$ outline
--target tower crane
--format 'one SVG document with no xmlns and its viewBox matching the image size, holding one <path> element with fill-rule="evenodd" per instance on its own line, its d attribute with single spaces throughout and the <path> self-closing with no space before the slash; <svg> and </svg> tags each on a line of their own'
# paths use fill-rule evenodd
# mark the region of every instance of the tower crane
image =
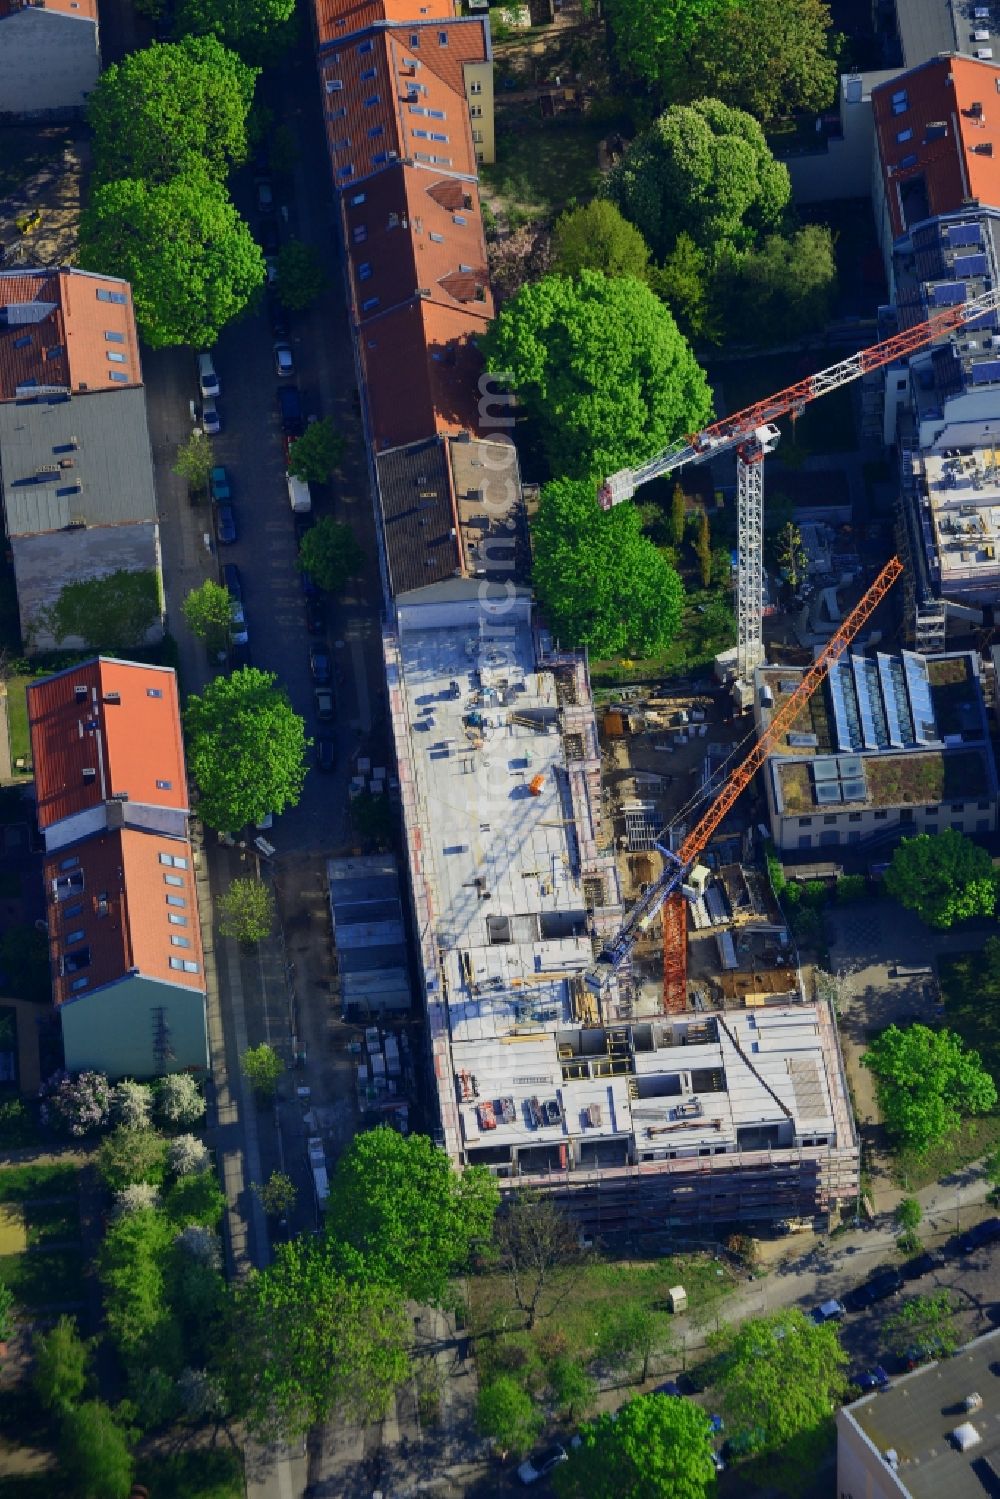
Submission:
<svg viewBox="0 0 1000 1499">
<path fill-rule="evenodd" d="M 893 556 L 826 645 L 792 694 L 778 705 L 770 721 L 743 762 L 730 775 L 721 790 L 676 851 L 670 849 L 662 833 L 655 846 L 665 862 L 659 878 L 647 888 L 613 938 L 605 946 L 596 965 L 586 974 L 586 984 L 600 993 L 631 951 L 636 940 L 663 908 L 664 980 L 664 1009 L 669 1012 L 683 1011 L 686 1001 L 686 951 L 687 931 L 684 892 L 686 877 L 719 825 L 756 773 L 777 741 L 788 731 L 811 696 L 904 571 L 900 560 Z"/>
<path fill-rule="evenodd" d="M 809 402 L 926 346 L 939 337 L 1000 308 L 1000 288 L 956 306 L 945 309 L 924 322 L 859 352 L 676 442 L 638 468 L 621 470 L 609 477 L 598 492 L 599 503 L 606 510 L 630 498 L 642 484 L 667 475 L 689 463 L 703 462 L 735 449 L 737 456 L 737 673 L 746 684 L 763 658 L 762 631 L 763 579 L 763 460 L 778 444 L 780 433 L 774 423 L 783 416 L 798 417 Z"/>
</svg>

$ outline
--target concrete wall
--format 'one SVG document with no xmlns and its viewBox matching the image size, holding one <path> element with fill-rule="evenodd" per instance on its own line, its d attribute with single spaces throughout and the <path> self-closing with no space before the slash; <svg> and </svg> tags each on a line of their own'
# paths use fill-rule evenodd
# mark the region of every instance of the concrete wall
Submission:
<svg viewBox="0 0 1000 1499">
<path fill-rule="evenodd" d="M 859 75 L 843 75 L 840 81 L 840 117 L 842 139 L 825 139 L 817 132 L 818 150 L 814 153 L 785 159 L 791 180 L 793 198 L 796 203 L 813 203 L 849 198 L 868 198 L 871 192 L 871 163 L 875 147 L 871 89 L 897 75 L 898 69 Z"/>
<path fill-rule="evenodd" d="M 38 626 L 37 615 L 55 604 L 65 584 L 109 576 L 119 570 L 157 572 L 162 600 L 162 580 L 159 576 L 160 556 L 157 523 L 151 522 L 84 528 L 11 538 L 22 635 L 28 653 L 60 648 L 79 649 L 91 643 L 74 636 L 59 642 Z M 147 636 L 147 644 L 162 639 L 162 622 L 158 620 Z"/>
<path fill-rule="evenodd" d="M 836 1493 L 843 1499 L 907 1499 L 909 1491 L 887 1465 L 871 1443 L 845 1410 L 837 1412 L 837 1476 Z"/>
<path fill-rule="evenodd" d="M 45 830 L 46 851 L 50 853 L 96 833 L 104 831 L 107 826 L 107 808 L 105 802 L 80 813 L 67 817 Z M 152 806 L 131 801 L 125 804 L 124 819 L 126 826 L 139 828 L 184 840 L 188 836 L 187 813 L 177 809 Z"/>
<path fill-rule="evenodd" d="M 67 1070 L 97 1069 L 114 1078 L 129 1076 L 144 1078 L 166 1071 L 174 1072 L 192 1068 L 206 1070 L 209 1064 L 205 994 L 135 975 L 90 994 L 84 993 L 60 1009 Z M 157 1019 L 155 1010 L 162 1005 L 172 1057 L 161 1065 L 154 1048 Z"/>
<path fill-rule="evenodd" d="M 90 19 L 49 12 L 41 8 L 28 7 L 0 20 L 0 111 L 31 115 L 51 110 L 82 107 L 97 81 L 100 71 L 98 26 Z"/>
<path fill-rule="evenodd" d="M 937 832 L 950 827 L 970 835 L 982 835 L 995 831 L 997 823 L 997 806 L 988 794 L 969 802 L 942 803 L 939 807 L 894 808 L 846 810 L 828 814 L 817 808 L 808 814 L 780 816 L 776 813 L 770 776 L 768 772 L 767 779 L 770 822 L 775 845 L 783 851 L 794 852 L 860 843 L 878 834 L 885 835 L 901 828 L 909 836 L 922 832 Z M 912 811 L 912 820 L 902 821 L 902 810 Z"/>
</svg>

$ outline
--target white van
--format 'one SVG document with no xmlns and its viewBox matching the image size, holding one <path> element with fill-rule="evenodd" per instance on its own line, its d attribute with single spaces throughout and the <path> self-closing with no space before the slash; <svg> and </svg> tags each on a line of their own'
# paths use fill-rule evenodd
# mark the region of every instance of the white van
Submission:
<svg viewBox="0 0 1000 1499">
<path fill-rule="evenodd" d="M 200 390 L 203 401 L 220 396 L 220 384 L 211 353 L 207 352 L 200 352 L 197 357 L 197 366 Z"/>
<path fill-rule="evenodd" d="M 312 509 L 310 488 L 307 482 L 287 473 L 286 478 L 291 508 L 294 513 L 308 513 Z"/>
</svg>

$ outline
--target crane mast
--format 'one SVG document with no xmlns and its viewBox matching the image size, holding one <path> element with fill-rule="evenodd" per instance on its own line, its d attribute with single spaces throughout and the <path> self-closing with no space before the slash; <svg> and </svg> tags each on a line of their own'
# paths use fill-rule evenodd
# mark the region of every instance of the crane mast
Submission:
<svg viewBox="0 0 1000 1499">
<path fill-rule="evenodd" d="M 663 833 L 655 844 L 665 863 L 659 878 L 645 891 L 613 938 L 605 945 L 597 965 L 585 976 L 589 986 L 600 992 L 631 951 L 638 936 L 647 929 L 665 904 L 664 932 L 665 1007 L 671 1010 L 684 1008 L 686 929 L 682 888 L 689 871 L 728 812 L 761 766 L 776 742 L 790 729 L 805 704 L 885 597 L 904 569 L 896 556 L 885 565 L 867 592 L 828 642 L 793 693 L 779 706 L 747 757 L 732 774 L 676 852 L 670 849 Z"/>
</svg>

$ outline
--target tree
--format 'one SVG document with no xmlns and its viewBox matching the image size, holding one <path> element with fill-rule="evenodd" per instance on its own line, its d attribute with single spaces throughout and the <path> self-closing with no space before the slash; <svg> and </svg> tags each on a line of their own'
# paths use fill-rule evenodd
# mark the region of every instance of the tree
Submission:
<svg viewBox="0 0 1000 1499">
<path fill-rule="evenodd" d="M 783 526 L 778 534 L 776 548 L 777 561 L 792 590 L 797 590 L 806 575 L 808 556 L 799 527 L 790 521 Z"/>
<path fill-rule="evenodd" d="M 707 511 L 703 506 L 699 509 L 695 542 L 695 551 L 699 566 L 699 574 L 702 587 L 706 588 L 710 585 L 712 573 L 712 558 L 710 524 Z"/>
<path fill-rule="evenodd" d="M 43 1085 L 42 1121 L 51 1120 L 71 1136 L 78 1138 L 104 1126 L 108 1119 L 111 1103 L 111 1087 L 106 1076 L 100 1072 L 83 1071 L 75 1079 L 65 1072 L 56 1073 Z"/>
<path fill-rule="evenodd" d="M 540 508 L 532 526 L 535 590 L 556 636 L 603 658 L 628 652 L 643 658 L 660 650 L 673 638 L 681 622 L 683 591 L 679 577 L 669 561 L 641 534 L 641 518 L 635 506 L 623 504 L 606 513 L 597 505 L 591 484 L 585 481 L 557 480 L 543 488 Z"/>
<path fill-rule="evenodd" d="M 113 1209 L 116 1217 L 149 1209 L 159 1209 L 161 1205 L 161 1194 L 158 1186 L 147 1182 L 135 1182 L 114 1191 L 113 1198 Z"/>
<path fill-rule="evenodd" d="M 996 906 L 997 880 L 989 853 L 956 830 L 946 829 L 933 835 L 924 833 L 903 840 L 895 851 L 884 881 L 886 890 L 906 908 L 914 910 L 923 922 L 940 930 L 949 929 L 956 921 L 993 914 Z"/>
<path fill-rule="evenodd" d="M 308 1238 L 278 1245 L 273 1265 L 263 1271 L 251 1273 L 237 1289 L 232 1341 L 222 1364 L 234 1405 L 255 1435 L 300 1434 L 339 1408 L 350 1418 L 366 1421 L 383 1417 L 398 1385 L 407 1377 L 409 1366 L 405 1349 L 412 1331 L 401 1301 L 390 1290 L 371 1284 L 350 1283 L 337 1273 L 326 1247 Z"/>
<path fill-rule="evenodd" d="M 896 1224 L 906 1232 L 915 1232 L 922 1220 L 922 1206 L 916 1198 L 905 1198 L 898 1203 L 895 1212 Z"/>
<path fill-rule="evenodd" d="M 625 1300 L 608 1307 L 600 1320 L 597 1336 L 597 1356 L 615 1371 L 623 1371 L 641 1383 L 648 1379 L 650 1362 L 654 1354 L 665 1352 L 671 1341 L 668 1319 L 664 1313 L 654 1311 L 635 1300 Z"/>
<path fill-rule="evenodd" d="M 502 239 L 487 236 L 487 261 L 495 302 L 498 307 L 511 298 L 526 284 L 540 279 L 552 270 L 553 247 L 551 231 L 544 225 L 530 223 L 518 227 Z"/>
<path fill-rule="evenodd" d="M 178 34 L 213 34 L 251 61 L 262 63 L 271 62 L 291 40 L 295 0 L 179 0 L 175 23 Z"/>
<path fill-rule="evenodd" d="M 145 1130 L 151 1128 L 152 1090 L 148 1085 L 138 1083 L 132 1080 L 124 1079 L 116 1084 L 112 1090 L 111 1109 L 111 1119 L 117 1125 L 129 1129 Z"/>
<path fill-rule="evenodd" d="M 206 1112 L 206 1104 L 204 1095 L 194 1077 L 186 1073 L 171 1073 L 159 1079 L 156 1086 L 154 1104 L 156 1115 L 161 1122 L 172 1128 L 190 1127 L 203 1118 Z"/>
<path fill-rule="evenodd" d="M 829 108 L 836 95 L 841 38 L 831 33 L 831 12 L 824 0 L 798 0 L 794 6 L 779 0 L 740 0 L 718 9 L 690 52 L 686 88 L 687 97 L 712 94 L 748 112 L 766 124 L 799 111 L 816 113 Z"/>
<path fill-rule="evenodd" d="M 653 88 L 661 98 L 670 99 L 686 96 L 686 76 L 698 36 L 715 16 L 729 8 L 733 0 L 605 0 L 605 9 L 619 65 L 626 71 Z"/>
<path fill-rule="evenodd" d="M 446 1153 L 424 1135 L 401 1136 L 389 1127 L 382 1126 L 355 1137 L 341 1157 L 331 1179 L 327 1213 L 327 1230 L 337 1264 L 350 1278 L 384 1286 L 412 1300 L 439 1305 L 448 1301 L 449 1279 L 467 1267 L 473 1246 L 488 1240 L 499 1200 L 499 1192 L 487 1169 L 473 1166 L 457 1174 Z"/>
<path fill-rule="evenodd" d="M 99 179 L 133 178 L 151 185 L 163 183 L 193 166 L 205 166 L 212 177 L 224 181 L 228 166 L 247 160 L 247 120 L 258 74 L 213 37 L 187 37 L 175 44 L 154 45 L 130 54 L 104 71 L 87 102 L 87 118 L 92 130 L 94 155 Z"/>
<path fill-rule="evenodd" d="M 257 1046 L 244 1051 L 240 1060 L 243 1073 L 253 1090 L 259 1101 L 266 1102 L 273 1098 L 277 1089 L 278 1082 L 285 1069 L 284 1064 L 277 1052 L 268 1043 L 262 1043 Z"/>
<path fill-rule="evenodd" d="M 826 226 L 808 225 L 789 235 L 769 234 L 759 248 L 740 251 L 724 250 L 716 268 L 716 300 L 724 326 L 731 341 L 762 345 L 802 336 L 826 325 L 837 286 L 837 272 L 832 233 Z"/>
<path fill-rule="evenodd" d="M 298 1191 L 290 1176 L 280 1171 L 273 1171 L 264 1185 L 254 1184 L 253 1189 L 260 1201 L 267 1217 L 279 1219 L 285 1218 L 294 1208 L 298 1195 Z"/>
<path fill-rule="evenodd" d="M 274 928 L 275 906 L 272 890 L 262 880 L 254 878 L 238 878 L 231 881 L 229 891 L 217 902 L 220 913 L 220 933 L 252 946 L 266 939 Z"/>
<path fill-rule="evenodd" d="M 347 582 L 348 578 L 360 571 L 364 561 L 364 555 L 349 524 L 335 521 L 326 515 L 305 533 L 299 549 L 299 565 L 323 591 L 340 594 Z"/>
<path fill-rule="evenodd" d="M 946 1289 L 909 1298 L 895 1311 L 885 1319 L 884 1328 L 890 1348 L 900 1355 L 910 1351 L 922 1358 L 937 1358 L 953 1354 L 958 1346 L 959 1338 L 954 1318 L 955 1306 L 950 1293 Z"/>
<path fill-rule="evenodd" d="M 298 240 L 290 239 L 283 244 L 279 251 L 277 259 L 277 293 L 283 305 L 291 311 L 305 310 L 322 296 L 328 285 L 328 280 L 323 263 L 317 251 L 310 245 Z"/>
<path fill-rule="evenodd" d="M 966 1117 L 991 1111 L 997 1104 L 997 1090 L 977 1051 L 966 1048 L 958 1035 L 946 1029 L 935 1031 L 921 1024 L 913 1024 L 902 1030 L 893 1024 L 872 1042 L 861 1063 L 875 1074 L 879 1105 L 888 1130 L 898 1141 L 920 1155 L 955 1132 Z"/>
<path fill-rule="evenodd" d="M 80 1337 L 75 1318 L 63 1314 L 48 1332 L 37 1332 L 33 1343 L 34 1366 L 32 1377 L 33 1389 L 44 1408 L 59 1414 L 77 1404 L 86 1390 L 89 1380 L 93 1344 Z"/>
<path fill-rule="evenodd" d="M 169 1142 L 167 1152 L 168 1163 L 171 1174 L 177 1178 L 204 1173 L 211 1169 L 212 1161 L 211 1152 L 201 1139 L 189 1132 L 178 1136 Z"/>
<path fill-rule="evenodd" d="M 629 275 L 640 281 L 646 280 L 649 260 L 649 248 L 638 230 L 625 219 L 614 204 L 604 199 L 596 199 L 585 205 L 569 210 L 558 219 L 554 233 L 554 270 L 561 274 L 573 276 L 586 269 L 600 271 L 610 277 Z"/>
<path fill-rule="evenodd" d="M 214 454 L 211 441 L 200 427 L 182 444 L 178 446 L 176 453 L 176 461 L 172 471 L 185 480 L 191 492 L 197 495 L 204 495 L 208 490 L 211 472 L 214 462 Z"/>
<path fill-rule="evenodd" d="M 119 569 L 112 573 L 63 585 L 55 605 L 36 614 L 36 630 L 48 631 L 59 645 L 74 636 L 99 653 L 122 655 L 144 643 L 150 631 L 161 616 L 161 598 L 156 572 Z"/>
<path fill-rule="evenodd" d="M 325 484 L 339 464 L 343 455 L 344 443 L 342 436 L 334 431 L 332 421 L 327 417 L 308 425 L 301 437 L 295 439 L 290 445 L 288 465 L 289 473 L 309 483 Z"/>
<path fill-rule="evenodd" d="M 494 1244 L 498 1266 L 507 1277 L 516 1305 L 526 1316 L 526 1327 L 530 1332 L 539 1317 L 549 1316 L 571 1295 L 578 1280 L 582 1258 L 578 1228 L 547 1195 L 532 1191 L 523 1191 L 510 1198 L 497 1217 L 494 1229 Z"/>
<path fill-rule="evenodd" d="M 180 1177 L 166 1192 L 163 1206 L 167 1217 L 174 1228 L 183 1228 L 190 1224 L 200 1224 L 214 1229 L 219 1227 L 225 1207 L 225 1198 L 214 1172 L 208 1169 Z"/>
<path fill-rule="evenodd" d="M 605 1413 L 582 1427 L 580 1445 L 570 1451 L 569 1462 L 561 1465 L 553 1474 L 553 1486 L 560 1499 L 691 1499 L 703 1499 L 715 1489 L 715 1470 L 711 1453 L 711 1426 L 708 1414 L 691 1400 L 654 1394 L 631 1399 L 615 1413 Z"/>
<path fill-rule="evenodd" d="M 670 525 L 670 536 L 671 544 L 675 547 L 680 547 L 683 542 L 686 522 L 686 499 L 683 489 L 679 480 L 675 480 L 671 494 Z"/>
<path fill-rule="evenodd" d="M 305 758 L 307 743 L 303 719 L 293 710 L 284 691 L 276 686 L 276 676 L 248 667 L 211 681 L 201 695 L 190 696 L 184 716 L 188 745 L 188 767 L 199 789 L 198 814 L 209 827 L 230 831 L 261 821 L 268 813 L 280 814 L 286 807 L 298 804 L 306 772 Z"/>
<path fill-rule="evenodd" d="M 647 287 L 631 277 L 610 278 L 587 269 L 574 278 L 553 275 L 523 289 L 501 311 L 481 343 L 490 370 L 508 380 L 525 412 L 538 426 L 544 450 L 554 473 L 592 480 L 653 455 L 682 433 L 701 429 L 711 417 L 712 405 L 708 383 L 670 314 Z"/>
<path fill-rule="evenodd" d="M 166 1271 L 175 1230 L 163 1210 L 151 1207 L 120 1216 L 108 1225 L 98 1262 L 109 1335 L 129 1369 L 136 1369 L 147 1363 L 177 1371 L 181 1361 L 180 1336 L 166 1300 Z"/>
<path fill-rule="evenodd" d="M 202 584 L 188 593 L 182 603 L 182 614 L 192 634 L 203 640 L 210 654 L 216 655 L 227 649 L 233 621 L 233 598 L 227 589 L 211 579 L 206 579 Z"/>
<path fill-rule="evenodd" d="M 0 965 L 4 974 L 6 991 L 12 996 L 33 1002 L 51 1001 L 52 981 L 48 942 L 45 934 L 24 923 L 17 923 L 7 928 L 0 939 Z"/>
<path fill-rule="evenodd" d="M 512 1452 L 519 1457 L 530 1448 L 540 1432 L 543 1422 L 542 1412 L 527 1391 L 511 1375 L 500 1375 L 491 1382 L 481 1387 L 477 1401 L 476 1418 L 479 1431 L 492 1440 L 502 1455 Z"/>
<path fill-rule="evenodd" d="M 596 1381 L 582 1363 L 566 1356 L 559 1356 L 553 1360 L 548 1370 L 549 1387 L 555 1403 L 562 1415 L 570 1422 L 577 1420 L 589 1407 L 595 1398 L 597 1387 Z"/>
<path fill-rule="evenodd" d="M 773 158 L 759 123 L 744 111 L 732 108 L 715 98 L 702 98 L 689 105 L 674 105 L 633 141 L 606 180 L 607 194 L 643 235 L 657 259 L 669 257 L 683 232 L 713 260 L 724 245 L 749 250 L 766 230 L 777 227 L 792 193 L 787 168 Z"/>
<path fill-rule="evenodd" d="M 689 233 L 683 231 L 678 234 L 672 250 L 665 258 L 661 267 L 650 269 L 649 280 L 652 289 L 669 307 L 681 332 L 689 339 L 705 339 L 711 342 L 718 341 L 722 325 L 714 292 L 713 256 L 697 246 Z"/>
<path fill-rule="evenodd" d="M 133 1463 L 126 1434 L 108 1404 L 92 1399 L 68 1410 L 62 1422 L 59 1445 L 60 1473 L 82 1499 L 126 1499 L 132 1486 Z"/>
<path fill-rule="evenodd" d="M 815 1325 L 798 1310 L 791 1308 L 724 1329 L 716 1339 L 719 1361 L 717 1382 L 729 1429 L 740 1441 L 747 1455 L 773 1455 L 780 1452 L 792 1467 L 814 1461 L 819 1443 L 825 1442 L 832 1414 L 846 1386 L 845 1369 L 847 1361 L 834 1324 Z"/>
<path fill-rule="evenodd" d="M 375 795 L 368 792 L 362 792 L 350 800 L 350 815 L 353 826 L 362 839 L 381 848 L 388 848 L 392 842 L 395 825 L 395 819 L 390 799 L 385 794 Z"/>
<path fill-rule="evenodd" d="M 163 1182 L 166 1172 L 167 1146 L 165 1140 L 153 1130 L 128 1128 L 119 1126 L 102 1141 L 98 1157 L 98 1169 L 106 1187 L 113 1191 L 134 1183 L 147 1182 L 156 1185 Z"/>
<path fill-rule="evenodd" d="M 80 263 L 84 269 L 122 277 L 131 282 L 136 318 L 144 338 L 153 349 L 179 344 L 203 347 L 214 345 L 221 329 L 246 308 L 266 277 L 262 252 L 224 190 L 206 171 L 192 168 L 160 185 L 126 177 L 102 184 L 95 191 L 81 222 Z"/>
</svg>

